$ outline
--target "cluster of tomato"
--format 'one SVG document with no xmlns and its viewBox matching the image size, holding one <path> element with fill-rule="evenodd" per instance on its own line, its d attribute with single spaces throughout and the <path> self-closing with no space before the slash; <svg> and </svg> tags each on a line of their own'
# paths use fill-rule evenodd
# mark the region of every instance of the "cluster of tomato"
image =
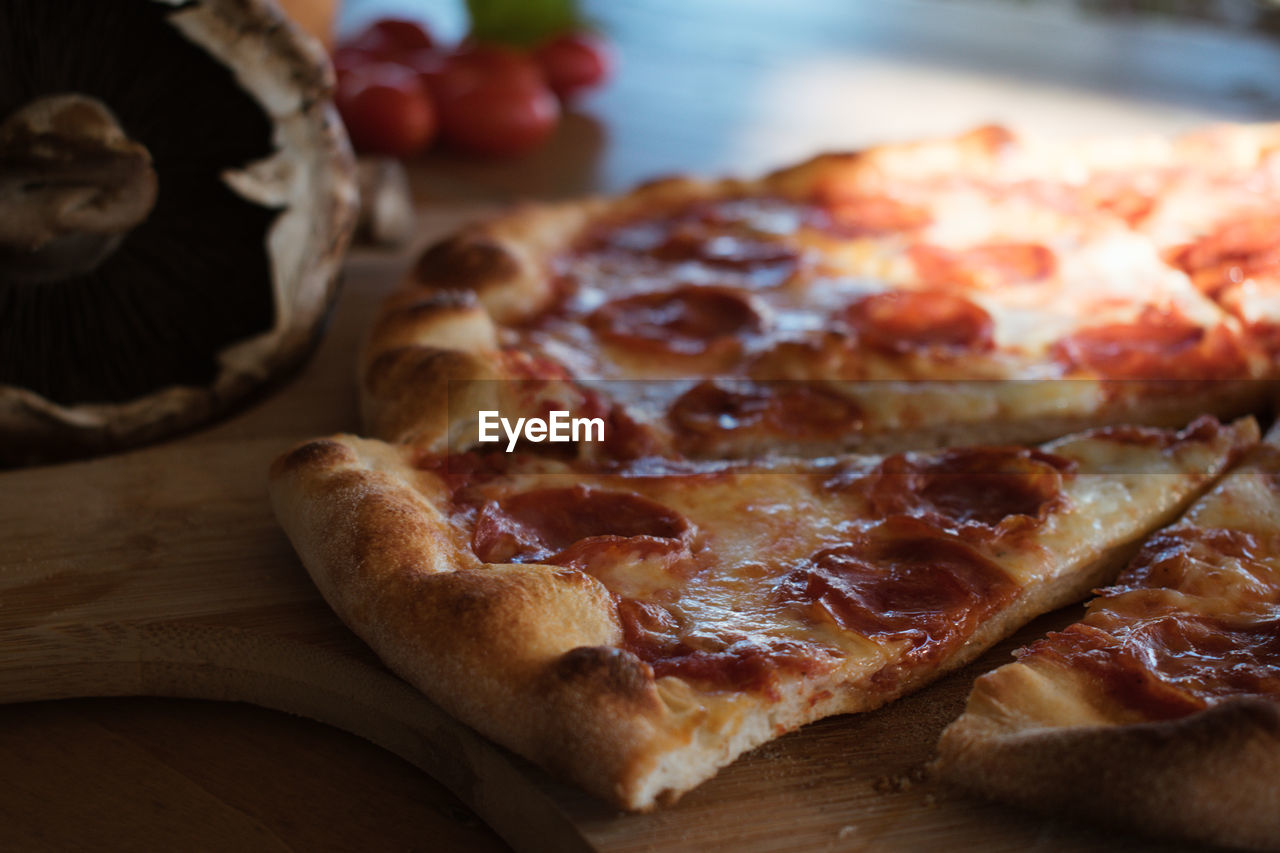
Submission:
<svg viewBox="0 0 1280 853">
<path fill-rule="evenodd" d="M 338 79 L 335 101 L 357 151 L 408 158 L 426 151 L 438 137 L 460 151 L 496 157 L 521 155 L 541 145 L 558 124 L 562 104 L 605 81 L 613 66 L 607 44 L 588 32 L 564 32 L 525 52 L 501 45 L 466 42 L 449 48 L 438 44 L 424 27 L 413 21 L 388 19 L 377 21 L 351 39 L 341 42 L 332 55 Z"/>
</svg>

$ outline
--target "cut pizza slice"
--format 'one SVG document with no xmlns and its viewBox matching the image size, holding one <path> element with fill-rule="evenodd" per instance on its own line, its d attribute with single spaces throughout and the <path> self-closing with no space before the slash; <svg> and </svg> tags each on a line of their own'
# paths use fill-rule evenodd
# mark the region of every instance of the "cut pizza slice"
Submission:
<svg viewBox="0 0 1280 853">
<path fill-rule="evenodd" d="M 361 367 L 365 423 L 370 435 L 436 452 L 458 452 L 477 446 L 476 412 L 497 409 L 513 419 L 555 408 L 603 414 L 633 425 L 634 452 L 713 458 L 890 451 L 988 441 L 1031 442 L 1106 423 L 1182 425 L 1201 413 L 1230 418 L 1256 409 L 1280 374 L 1280 252 L 1275 224 L 1280 216 L 1280 125 L 1216 128 L 1178 138 L 1059 142 L 1027 138 L 991 126 L 954 138 L 824 155 L 755 180 L 667 179 L 617 197 L 524 207 L 463 230 L 427 250 L 386 303 L 369 339 Z"/>
<path fill-rule="evenodd" d="M 1252 419 L 1225 426 L 1204 418 L 1181 432 L 1135 427 L 1096 430 L 1035 447 L 994 446 L 830 459 L 717 462 L 646 459 L 598 466 L 521 453 L 442 456 L 350 436 L 311 441 L 278 459 L 270 487 L 276 514 L 320 590 L 343 620 L 398 673 L 455 716 L 504 745 L 628 810 L 673 800 L 755 745 L 826 715 L 872 709 L 970 660 L 1028 619 L 1078 598 L 1109 577 L 1132 543 L 1177 514 L 1258 436 Z"/>
<path fill-rule="evenodd" d="M 962 716 L 945 731 L 940 743 L 938 769 L 943 778 L 973 792 L 1043 811 L 1086 815 L 1158 834 L 1259 849 L 1276 849 L 1280 843 L 1280 427 L 1176 524 L 1152 535 L 1114 586 L 1102 590 L 1079 622 L 1020 651 L 1017 660 L 978 679 Z"/>
</svg>

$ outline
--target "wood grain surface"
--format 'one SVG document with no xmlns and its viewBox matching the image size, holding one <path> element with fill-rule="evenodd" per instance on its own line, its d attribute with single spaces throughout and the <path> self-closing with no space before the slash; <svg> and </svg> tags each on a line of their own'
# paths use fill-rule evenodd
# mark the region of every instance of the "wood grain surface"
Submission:
<svg viewBox="0 0 1280 853">
<path fill-rule="evenodd" d="M 0 701 L 27 702 L 0 710 L 0 823 L 8 849 L 502 850 L 505 841 L 521 849 L 678 850 L 1169 849 L 1132 839 L 953 798 L 918 777 L 938 731 L 958 711 L 973 672 L 1007 657 L 1008 642 L 974 667 L 879 713 L 821 722 L 748 755 L 675 806 L 650 815 L 621 817 L 471 734 L 382 670 L 318 599 L 267 509 L 264 481 L 268 460 L 298 438 L 355 428 L 354 351 L 374 306 L 412 254 L 356 252 L 348 264 L 345 289 L 322 347 L 303 371 L 252 407 L 215 427 L 157 447 L 96 461 L 0 474 Z M 1098 17 L 1048 3 L 787 1 L 588 3 L 619 48 L 622 69 L 613 87 L 583 102 L 546 149 L 523 161 L 493 165 L 437 154 L 412 170 L 425 239 L 510 199 L 613 190 L 664 171 L 750 172 L 822 149 L 956 130 L 993 118 L 1050 132 L 1178 130 L 1207 120 L 1280 117 L 1280 52 L 1257 36 L 1156 20 Z M 319 719 L 389 747 L 387 752 L 332 728 L 245 705 L 154 699 L 42 700 L 78 696 L 135 694 L 243 700 Z M 413 0 L 353 0 L 347 13 L 352 21 Z M 1058 613 L 1023 635 L 1070 618 Z"/>
</svg>

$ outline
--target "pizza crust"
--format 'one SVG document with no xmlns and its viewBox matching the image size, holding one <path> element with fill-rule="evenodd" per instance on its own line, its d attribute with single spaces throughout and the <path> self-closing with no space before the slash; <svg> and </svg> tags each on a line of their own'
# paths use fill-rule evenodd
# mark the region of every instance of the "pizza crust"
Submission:
<svg viewBox="0 0 1280 853">
<path fill-rule="evenodd" d="M 935 772 L 948 782 L 976 795 L 1007 802 L 1054 817 L 1079 816 L 1102 823 L 1126 826 L 1151 835 L 1259 850 L 1276 850 L 1280 832 L 1280 754 L 1280 708 L 1266 700 L 1237 697 L 1183 719 L 1121 726 L 1040 727 L 1027 720 L 1000 720 L 968 714 L 945 731 Z M 1007 692 L 1012 703 L 1024 703 L 1027 689 L 1010 680 Z"/>
</svg>

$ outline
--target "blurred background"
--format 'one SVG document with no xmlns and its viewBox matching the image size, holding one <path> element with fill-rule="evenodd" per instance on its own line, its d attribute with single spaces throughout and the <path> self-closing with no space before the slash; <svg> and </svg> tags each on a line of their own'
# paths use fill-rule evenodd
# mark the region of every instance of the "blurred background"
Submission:
<svg viewBox="0 0 1280 853">
<path fill-rule="evenodd" d="M 653 175 L 678 171 L 755 172 L 824 150 L 926 135 L 950 134 L 990 121 L 1055 134 L 1169 132 L 1211 121 L 1280 119 L 1280 4 L 1250 0 L 885 0 L 858 3 L 845 0 L 629 0 L 587 0 L 579 5 L 584 17 L 607 37 L 617 55 L 617 71 L 610 83 L 578 100 L 546 148 L 517 164 L 490 164 L 480 172 L 464 161 L 432 164 L 435 192 L 444 192 L 457 180 L 515 194 L 561 195 L 596 189 L 616 190 Z M 336 26 L 340 36 L 350 36 L 378 17 L 419 18 L 442 41 L 460 40 L 467 31 L 467 14 L 461 0 L 344 0 Z"/>
</svg>

